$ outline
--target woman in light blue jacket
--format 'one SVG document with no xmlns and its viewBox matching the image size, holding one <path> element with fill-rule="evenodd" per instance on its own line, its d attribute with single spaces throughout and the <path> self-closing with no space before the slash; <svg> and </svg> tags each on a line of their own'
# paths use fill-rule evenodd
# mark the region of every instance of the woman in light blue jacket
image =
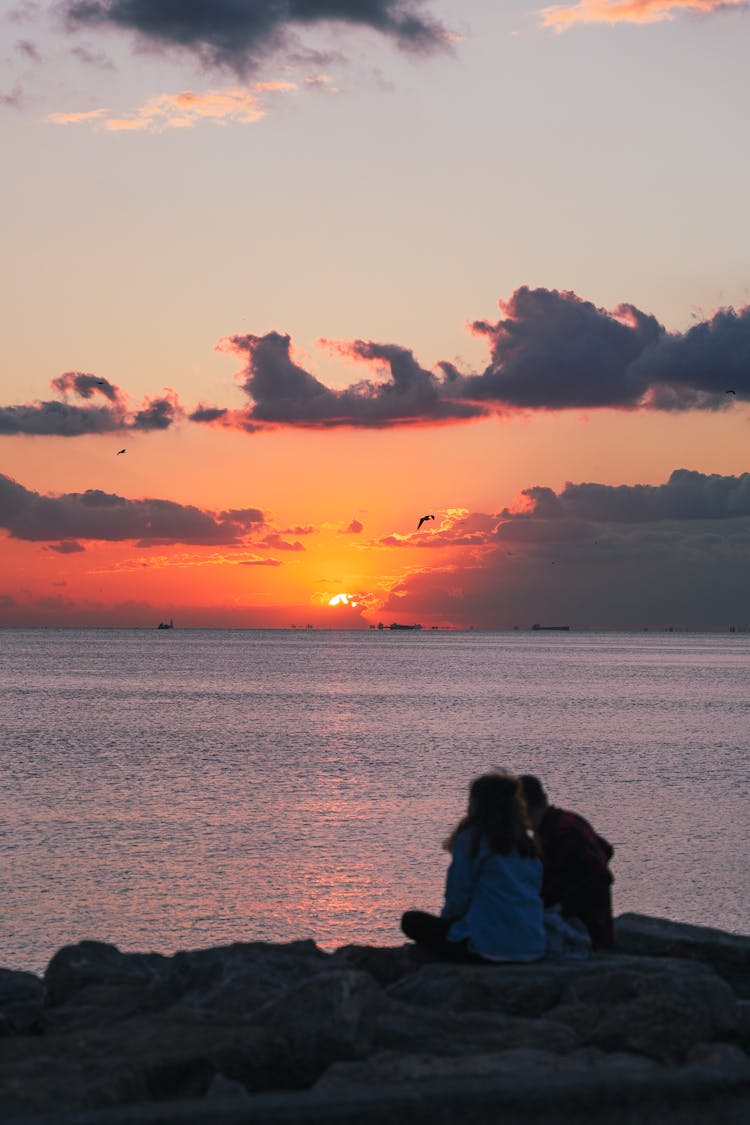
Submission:
<svg viewBox="0 0 750 1125">
<path fill-rule="evenodd" d="M 543 957 L 546 950 L 543 901 L 541 897 L 542 867 L 538 848 L 529 823 L 520 784 L 517 778 L 497 772 L 480 776 L 471 783 L 467 813 L 444 844 L 452 856 L 446 879 L 445 901 L 439 917 L 420 911 L 408 911 L 402 916 L 401 927 L 406 936 L 445 959 L 474 962 L 534 961 Z"/>
</svg>

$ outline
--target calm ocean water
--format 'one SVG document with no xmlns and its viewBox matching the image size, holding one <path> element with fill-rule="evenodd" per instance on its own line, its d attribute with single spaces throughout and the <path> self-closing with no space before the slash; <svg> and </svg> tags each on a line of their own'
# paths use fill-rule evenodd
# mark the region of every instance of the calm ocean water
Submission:
<svg viewBox="0 0 750 1125">
<path fill-rule="evenodd" d="M 348 941 L 399 944 L 398 918 L 406 907 L 439 908 L 447 859 L 439 844 L 463 811 L 470 778 L 495 765 L 540 775 L 554 803 L 583 812 L 615 846 L 615 910 L 644 912 L 740 932 L 750 931 L 747 847 L 750 722 L 750 635 L 260 631 L 154 630 L 0 630 L 0 841 L 4 870 L 0 965 L 41 971 L 60 945 L 89 937 L 113 942 L 125 950 L 174 951 L 240 940 L 314 938 L 326 949 Z"/>
</svg>

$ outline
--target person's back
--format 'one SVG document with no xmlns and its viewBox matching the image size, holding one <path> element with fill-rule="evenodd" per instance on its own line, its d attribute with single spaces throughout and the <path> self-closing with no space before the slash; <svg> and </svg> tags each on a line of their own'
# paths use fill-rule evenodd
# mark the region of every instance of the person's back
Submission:
<svg viewBox="0 0 750 1125">
<path fill-rule="evenodd" d="M 612 874 L 608 866 L 615 849 L 596 832 L 588 821 L 578 814 L 549 805 L 541 783 L 531 775 L 524 775 L 521 779 L 530 817 L 535 826 L 542 850 L 543 874 L 542 896 L 546 907 L 560 906 L 563 916 L 579 918 L 587 927 L 594 949 L 612 948 L 614 941 L 611 895 Z"/>
<path fill-rule="evenodd" d="M 476 778 L 471 784 L 467 812 L 443 846 L 452 854 L 446 880 L 445 902 L 439 917 L 417 909 L 405 912 L 400 921 L 405 935 L 443 958 L 460 961 L 533 961 L 545 956 L 546 937 L 541 889 L 543 871 L 538 846 L 531 832 L 518 778 L 496 772 Z"/>
<path fill-rule="evenodd" d="M 484 837 L 475 845 L 471 829 L 465 829 L 455 838 L 452 848 L 452 862 L 447 875 L 445 900 L 440 917 L 452 923 L 448 932 L 450 941 L 467 941 L 470 947 L 488 960 L 530 961 L 541 958 L 545 952 L 545 937 L 541 893 L 543 869 L 539 858 L 529 855 L 523 856 L 514 851 L 506 855 L 493 851 Z"/>
</svg>

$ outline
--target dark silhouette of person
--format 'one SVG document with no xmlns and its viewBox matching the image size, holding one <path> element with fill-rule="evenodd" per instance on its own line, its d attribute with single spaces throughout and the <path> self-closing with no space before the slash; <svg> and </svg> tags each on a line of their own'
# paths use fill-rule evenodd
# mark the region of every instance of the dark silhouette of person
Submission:
<svg viewBox="0 0 750 1125">
<path fill-rule="evenodd" d="M 530 820 L 535 829 L 542 849 L 543 875 L 542 896 L 546 907 L 560 906 L 563 917 L 580 919 L 589 931 L 593 949 L 608 949 L 614 946 L 611 888 L 614 879 L 609 867 L 614 850 L 611 844 L 596 832 L 588 821 L 580 815 L 551 805 L 539 779 L 532 775 L 522 775 L 520 779 Z"/>
<path fill-rule="evenodd" d="M 518 778 L 499 772 L 479 776 L 470 786 L 467 812 L 443 845 L 452 855 L 446 878 L 445 900 L 440 916 L 417 910 L 406 911 L 400 925 L 405 935 L 443 959 L 468 962 L 533 961 L 542 958 L 547 950 L 542 897 L 542 868 L 538 846 L 532 834 Z"/>
</svg>

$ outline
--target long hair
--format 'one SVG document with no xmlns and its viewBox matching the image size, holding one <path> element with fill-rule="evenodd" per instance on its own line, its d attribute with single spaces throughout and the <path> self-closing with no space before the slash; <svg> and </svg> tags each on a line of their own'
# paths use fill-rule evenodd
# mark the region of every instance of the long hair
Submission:
<svg viewBox="0 0 750 1125">
<path fill-rule="evenodd" d="M 482 775 L 471 782 L 467 813 L 450 834 L 442 847 L 451 852 L 457 835 L 467 829 L 471 831 L 471 852 L 476 855 L 483 837 L 492 852 L 508 855 L 514 852 L 524 857 L 535 857 L 539 855 L 539 849 L 529 819 L 519 778 L 499 771 Z"/>
</svg>

